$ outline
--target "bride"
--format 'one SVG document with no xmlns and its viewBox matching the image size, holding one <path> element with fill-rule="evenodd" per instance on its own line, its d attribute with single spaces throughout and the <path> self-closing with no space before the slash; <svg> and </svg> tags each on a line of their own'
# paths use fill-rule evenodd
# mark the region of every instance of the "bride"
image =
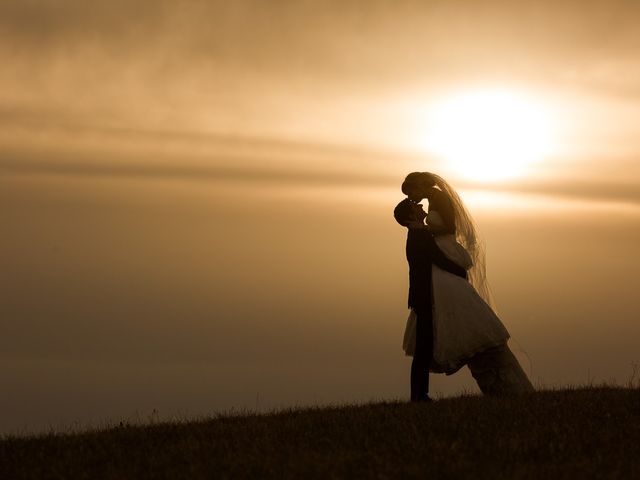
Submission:
<svg viewBox="0 0 640 480">
<path fill-rule="evenodd" d="M 457 193 L 443 178 L 428 172 L 414 172 L 407 176 L 401 189 L 415 204 L 426 197 L 429 204 L 425 228 L 430 230 L 440 250 L 451 260 L 467 271 L 468 281 L 433 265 L 432 270 L 434 346 L 431 372 L 453 374 L 480 353 L 505 346 L 509 337 L 509 333 L 491 307 L 492 303 L 485 273 L 484 252 L 477 236 L 475 224 Z M 406 354 L 412 356 L 415 350 L 416 334 L 416 315 L 412 310 L 406 325 L 403 346 Z"/>
</svg>

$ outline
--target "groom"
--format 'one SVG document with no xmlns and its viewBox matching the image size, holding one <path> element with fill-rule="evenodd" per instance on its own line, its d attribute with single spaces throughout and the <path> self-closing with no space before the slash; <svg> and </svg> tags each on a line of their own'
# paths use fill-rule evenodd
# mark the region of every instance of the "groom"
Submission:
<svg viewBox="0 0 640 480">
<path fill-rule="evenodd" d="M 432 264 L 466 279 L 466 271 L 447 258 L 438 248 L 432 235 L 424 223 L 426 215 L 421 205 L 408 198 L 399 203 L 394 210 L 394 217 L 399 224 L 408 228 L 406 248 L 406 255 L 409 266 L 409 292 L 408 305 L 415 313 L 417 318 L 416 327 L 416 346 L 411 369 L 411 401 L 418 402 L 427 402 L 432 401 L 428 395 L 429 385 L 429 371 L 433 356 L 433 319 L 432 296 Z"/>
</svg>

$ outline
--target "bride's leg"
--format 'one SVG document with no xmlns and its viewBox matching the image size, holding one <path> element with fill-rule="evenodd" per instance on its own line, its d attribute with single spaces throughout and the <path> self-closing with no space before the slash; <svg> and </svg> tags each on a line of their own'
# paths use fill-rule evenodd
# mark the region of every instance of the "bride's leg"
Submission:
<svg viewBox="0 0 640 480">
<path fill-rule="evenodd" d="M 519 394 L 533 391 L 534 389 L 526 374 L 506 343 L 497 347 L 491 348 L 474 356 L 468 363 L 469 368 L 472 374 L 483 394 L 496 396 L 505 395 Z"/>
</svg>

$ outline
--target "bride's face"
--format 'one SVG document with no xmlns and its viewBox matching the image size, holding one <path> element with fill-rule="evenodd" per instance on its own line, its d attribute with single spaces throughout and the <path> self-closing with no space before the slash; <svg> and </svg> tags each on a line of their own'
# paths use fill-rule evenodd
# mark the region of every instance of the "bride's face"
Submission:
<svg viewBox="0 0 640 480">
<path fill-rule="evenodd" d="M 406 187 L 408 198 L 415 202 L 419 202 L 423 199 L 429 199 L 432 195 L 434 188 L 433 184 L 429 182 L 417 182 Z"/>
<path fill-rule="evenodd" d="M 425 198 L 425 189 L 423 185 L 419 183 L 415 183 L 407 187 L 407 194 L 408 198 L 414 202 L 418 202 Z"/>
</svg>

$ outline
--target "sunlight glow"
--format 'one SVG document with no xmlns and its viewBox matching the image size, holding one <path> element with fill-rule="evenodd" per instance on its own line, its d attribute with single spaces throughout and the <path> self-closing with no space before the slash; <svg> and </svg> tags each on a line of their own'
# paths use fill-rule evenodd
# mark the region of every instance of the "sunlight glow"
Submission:
<svg viewBox="0 0 640 480">
<path fill-rule="evenodd" d="M 428 151 L 444 160 L 456 174 L 472 180 L 483 181 L 494 181 L 517 177 L 526 174 L 527 167 L 545 158 L 550 152 L 552 146 L 550 117 L 540 103 L 523 95 L 503 90 L 491 90 L 474 92 L 448 98 L 440 102 L 429 112 L 427 132 L 423 143 Z"/>
</svg>

